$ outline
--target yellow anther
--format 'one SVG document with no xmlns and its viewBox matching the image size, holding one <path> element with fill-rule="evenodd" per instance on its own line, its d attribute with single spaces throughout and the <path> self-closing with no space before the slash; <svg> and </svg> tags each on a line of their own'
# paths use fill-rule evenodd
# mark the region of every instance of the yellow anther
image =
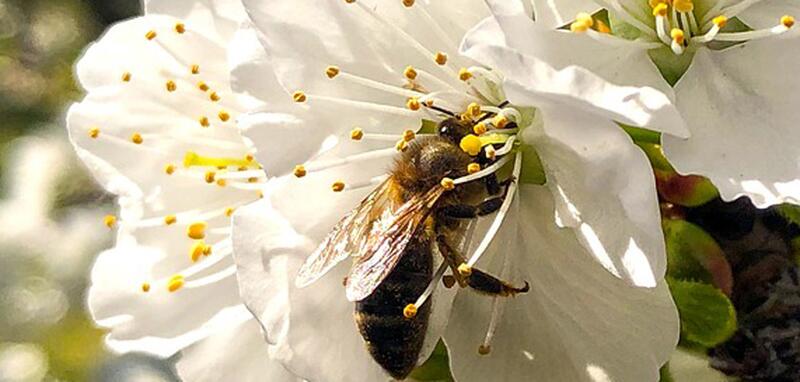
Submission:
<svg viewBox="0 0 800 382">
<path fill-rule="evenodd" d="M 245 160 L 248 162 L 253 162 L 255 159 L 255 155 L 251 153 L 245 156 Z"/>
<path fill-rule="evenodd" d="M 673 28 L 670 33 L 672 40 L 678 44 L 683 45 L 683 44 L 685 40 L 685 36 L 684 31 L 678 28 Z"/>
<path fill-rule="evenodd" d="M 469 174 L 473 174 L 479 172 L 481 169 L 480 165 L 477 163 L 470 163 L 467 167 L 467 171 Z"/>
<path fill-rule="evenodd" d="M 403 73 L 406 78 L 410 80 L 415 80 L 418 74 L 416 70 L 415 70 L 413 66 L 407 66 L 404 71 Z"/>
<path fill-rule="evenodd" d="M 150 283 L 145 282 L 141 284 L 141 290 L 146 293 L 150 291 L 151 287 Z"/>
<path fill-rule="evenodd" d="M 413 318 L 417 315 L 418 309 L 415 304 L 409 304 L 405 306 L 403 310 L 403 314 L 406 319 L 411 319 Z"/>
<path fill-rule="evenodd" d="M 655 17 L 660 16 L 665 18 L 668 12 L 668 5 L 665 3 L 660 3 L 653 7 L 652 14 Z"/>
<path fill-rule="evenodd" d="M 145 35 L 145 37 L 149 40 L 153 40 L 155 37 L 156 39 L 157 34 L 154 30 L 149 30 Z"/>
<path fill-rule="evenodd" d="M 357 141 L 362 139 L 364 135 L 363 130 L 359 128 L 355 128 L 351 130 L 350 134 L 350 138 Z"/>
<path fill-rule="evenodd" d="M 651 8 L 655 8 L 660 4 L 667 4 L 669 0 L 649 0 L 648 3 Z"/>
<path fill-rule="evenodd" d="M 164 219 L 165 224 L 167 225 L 171 225 L 176 223 L 177 221 L 177 217 L 174 215 L 167 215 Z"/>
<path fill-rule="evenodd" d="M 333 183 L 331 187 L 334 192 L 340 192 L 344 190 L 345 188 L 345 183 L 341 181 L 337 181 Z"/>
<path fill-rule="evenodd" d="M 299 178 L 303 177 L 307 175 L 307 172 L 304 166 L 302 165 L 296 165 L 293 172 L 296 177 Z"/>
<path fill-rule="evenodd" d="M 477 135 L 482 135 L 486 133 L 487 132 L 487 128 L 485 124 L 486 123 L 481 122 L 476 124 L 473 127 L 473 132 Z"/>
<path fill-rule="evenodd" d="M 230 114 L 225 111 L 220 111 L 218 114 L 219 119 L 224 122 L 228 121 L 230 118 Z"/>
<path fill-rule="evenodd" d="M 89 129 L 88 133 L 89 137 L 93 138 L 94 139 L 98 138 L 100 134 L 100 129 L 96 127 L 93 127 Z"/>
<path fill-rule="evenodd" d="M 200 70 L 200 69 L 199 65 L 195 64 L 191 66 L 191 73 L 197 75 L 195 74 L 199 74 Z"/>
<path fill-rule="evenodd" d="M 458 266 L 457 270 L 460 275 L 464 277 L 469 277 L 472 273 L 472 267 L 465 263 L 463 263 Z"/>
<path fill-rule="evenodd" d="M 356 0 L 345 0 L 346 3 L 351 4 L 356 2 Z"/>
<path fill-rule="evenodd" d="M 455 188 L 455 184 L 453 179 L 446 177 L 440 181 L 440 185 L 446 190 L 452 190 Z"/>
<path fill-rule="evenodd" d="M 131 140 L 134 144 L 138 144 L 136 145 L 143 143 L 143 138 L 141 134 L 139 133 L 135 133 L 131 135 Z"/>
<path fill-rule="evenodd" d="M 217 178 L 216 183 L 219 187 L 226 187 L 227 185 L 227 180 L 225 179 L 218 179 Z"/>
<path fill-rule="evenodd" d="M 306 101 L 307 99 L 307 97 L 305 93 L 301 91 L 297 91 L 293 93 L 292 97 L 295 102 L 301 103 Z"/>
<path fill-rule="evenodd" d="M 424 102 L 424 104 L 428 107 L 432 107 L 434 105 L 434 101 L 433 99 L 429 99 Z"/>
<path fill-rule="evenodd" d="M 401 152 L 406 150 L 408 147 L 408 143 L 404 139 L 400 139 L 396 144 L 395 146 L 396 150 Z"/>
<path fill-rule="evenodd" d="M 167 91 L 172 92 L 174 92 L 177 88 L 177 86 L 175 82 L 171 80 L 170 80 L 166 82 L 166 87 Z"/>
<path fill-rule="evenodd" d="M 337 76 L 340 72 L 340 69 L 336 66 L 329 66 L 326 68 L 326 72 L 325 72 L 328 77 L 328 78 L 332 79 Z"/>
<path fill-rule="evenodd" d="M 208 85 L 205 82 L 201 81 L 197 84 L 198 89 L 199 89 L 204 92 L 209 90 L 210 89 Z"/>
<path fill-rule="evenodd" d="M 492 123 L 496 128 L 501 129 L 505 128 L 507 125 L 509 121 L 507 117 L 503 115 L 498 115 L 493 118 Z"/>
<path fill-rule="evenodd" d="M 490 354 L 491 350 L 491 346 L 489 345 L 485 345 L 481 344 L 483 345 L 479 345 L 478 349 L 478 353 L 481 355 L 486 355 Z"/>
<path fill-rule="evenodd" d="M 257 183 L 259 182 L 259 178 L 257 177 L 251 177 L 247 179 L 248 183 Z"/>
<path fill-rule="evenodd" d="M 694 5 L 692 0 L 673 0 L 673 6 L 677 12 L 684 13 L 688 13 L 693 11 L 694 9 Z"/>
<path fill-rule="evenodd" d="M 570 26 L 570 30 L 575 33 L 581 33 L 585 32 L 590 29 L 590 27 L 588 23 L 580 21 L 574 21 Z"/>
<path fill-rule="evenodd" d="M 480 115 L 481 111 L 481 106 L 478 104 L 473 102 L 468 105 L 467 109 L 467 113 L 473 117 L 477 117 Z"/>
<path fill-rule="evenodd" d="M 611 33 L 611 29 L 606 23 L 601 20 L 597 19 L 599 20 L 595 20 L 595 29 L 600 33 L 606 34 L 610 34 Z"/>
<path fill-rule="evenodd" d="M 439 65 L 445 65 L 447 62 L 448 57 L 445 53 L 441 52 L 437 52 L 434 58 L 435 62 Z"/>
<path fill-rule="evenodd" d="M 130 82 L 132 75 L 130 72 L 124 72 L 121 78 L 123 82 Z"/>
<path fill-rule="evenodd" d="M 176 23 L 174 28 L 177 33 L 182 34 L 186 32 L 185 24 L 181 23 Z"/>
<path fill-rule="evenodd" d="M 167 288 L 169 292 L 174 292 L 182 288 L 185 282 L 184 277 L 181 275 L 176 275 L 172 277 L 169 280 L 167 284 Z"/>
<path fill-rule="evenodd" d="M 410 7 L 414 5 L 415 4 L 415 0 L 402 0 L 403 5 L 407 7 Z"/>
<path fill-rule="evenodd" d="M 575 20 L 586 24 L 590 27 L 594 26 L 594 20 L 590 14 L 583 12 L 577 14 Z"/>
<path fill-rule="evenodd" d="M 116 225 L 117 221 L 117 220 L 116 216 L 110 215 L 106 215 L 103 220 L 104 225 L 108 227 L 108 228 L 112 228 Z"/>
<path fill-rule="evenodd" d="M 472 74 L 469 70 L 465 68 L 461 68 L 459 71 L 458 75 L 460 80 L 465 81 L 467 81 L 472 78 Z"/>
<path fill-rule="evenodd" d="M 726 26 L 728 21 L 727 17 L 723 15 L 722 15 L 715 17 L 712 21 L 718 28 L 722 28 Z"/>
<path fill-rule="evenodd" d="M 176 171 L 176 166 L 172 164 L 169 164 L 165 166 L 164 170 L 166 174 L 171 175 Z"/>
<path fill-rule="evenodd" d="M 201 240 L 196 242 L 191 246 L 189 253 L 190 257 L 193 262 L 197 262 L 203 254 L 207 246 L 204 241 Z"/>
<path fill-rule="evenodd" d="M 215 182 L 216 178 L 216 172 L 210 171 L 209 171 L 205 173 L 204 178 L 206 182 L 210 184 Z"/>
<path fill-rule="evenodd" d="M 793 16 L 787 15 L 783 15 L 780 20 L 781 24 L 785 26 L 787 28 L 792 28 L 795 23 L 795 20 Z"/>
<path fill-rule="evenodd" d="M 482 146 L 482 142 L 480 138 L 472 134 L 469 134 L 462 138 L 459 145 L 462 150 L 472 156 L 476 156 L 480 153 Z"/>
<path fill-rule="evenodd" d="M 212 101 L 216 102 L 220 100 L 220 96 L 215 92 L 211 92 L 209 95 L 209 99 Z"/>
<path fill-rule="evenodd" d="M 421 108 L 421 104 L 418 98 L 414 97 L 410 98 L 409 98 L 406 104 L 407 108 L 413 111 L 417 111 Z"/>
<path fill-rule="evenodd" d="M 199 124 L 203 127 L 208 127 L 210 126 L 210 122 L 208 118 L 204 116 L 198 119 Z"/>
<path fill-rule="evenodd" d="M 206 245 L 203 250 L 203 254 L 204 256 L 208 256 L 212 254 L 213 250 L 213 247 L 209 245 Z"/>
<path fill-rule="evenodd" d="M 231 217 L 235 211 L 235 208 L 230 207 L 225 209 L 225 214 L 227 217 Z"/>
<path fill-rule="evenodd" d="M 410 130 L 405 130 L 403 134 L 403 139 L 408 142 L 414 139 L 415 139 L 416 135 L 414 131 L 409 129 Z"/>
<path fill-rule="evenodd" d="M 206 222 L 197 222 L 190 224 L 187 228 L 187 236 L 192 239 L 197 240 L 201 240 L 205 238 L 205 232 L 208 226 Z"/>
</svg>

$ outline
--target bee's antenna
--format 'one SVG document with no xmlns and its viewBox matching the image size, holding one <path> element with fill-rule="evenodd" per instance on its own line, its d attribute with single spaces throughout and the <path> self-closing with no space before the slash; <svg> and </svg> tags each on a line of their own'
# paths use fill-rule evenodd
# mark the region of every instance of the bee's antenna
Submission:
<svg viewBox="0 0 800 382">
<path fill-rule="evenodd" d="M 442 113 L 447 115 L 451 117 L 456 117 L 456 114 L 450 111 L 440 107 L 433 105 L 427 106 L 429 105 L 422 104 L 431 109 Z"/>
</svg>

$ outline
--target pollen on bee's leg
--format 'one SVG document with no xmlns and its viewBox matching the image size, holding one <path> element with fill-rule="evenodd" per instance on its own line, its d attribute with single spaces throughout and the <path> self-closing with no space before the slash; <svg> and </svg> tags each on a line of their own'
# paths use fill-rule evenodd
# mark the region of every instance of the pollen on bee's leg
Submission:
<svg viewBox="0 0 800 382">
<path fill-rule="evenodd" d="M 483 146 L 481 140 L 476 135 L 468 134 L 462 138 L 459 144 L 460 148 L 471 156 L 477 156 L 480 152 Z"/>
</svg>

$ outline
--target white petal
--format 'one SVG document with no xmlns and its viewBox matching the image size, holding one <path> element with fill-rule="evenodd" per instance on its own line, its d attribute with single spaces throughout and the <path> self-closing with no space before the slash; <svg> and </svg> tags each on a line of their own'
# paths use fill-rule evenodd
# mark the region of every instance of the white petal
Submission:
<svg viewBox="0 0 800 382">
<path fill-rule="evenodd" d="M 467 54 L 491 67 L 498 69 L 505 77 L 504 89 L 508 98 L 514 98 L 515 105 L 528 106 L 555 105 L 570 106 L 596 115 L 600 118 L 614 119 L 623 122 L 679 136 L 686 136 L 687 132 L 680 115 L 664 94 L 652 88 L 646 87 L 616 86 L 582 67 L 572 66 L 556 69 L 546 61 L 538 59 L 539 55 L 528 55 L 512 48 L 490 45 L 480 45 L 470 46 L 468 41 L 465 45 Z"/>
<path fill-rule="evenodd" d="M 145 0 L 145 14 L 166 14 L 184 20 L 188 28 L 197 26 L 199 32 L 221 43 L 225 43 L 231 39 L 239 24 L 247 18 L 246 13 L 240 1 L 234 0 Z"/>
<path fill-rule="evenodd" d="M 652 170 L 646 157 L 624 132 L 616 125 L 567 108 L 542 110 L 544 131 L 542 135 L 532 139 L 544 165 L 549 187 L 555 200 L 560 224 L 573 228 L 588 252 L 610 272 L 638 286 L 653 287 L 664 274 L 666 266 L 663 237 L 661 230 L 659 209 Z"/>
<path fill-rule="evenodd" d="M 785 202 L 800 203 L 800 150 L 800 137 L 797 133 L 800 116 L 797 112 L 796 90 L 800 84 L 800 80 L 788 72 L 788 68 L 800 59 L 799 40 L 795 38 L 774 38 L 746 44 L 719 52 L 704 50 L 698 51 L 688 71 L 676 86 L 677 104 L 685 118 L 691 124 L 692 136 L 688 141 L 664 137 L 664 149 L 669 159 L 681 173 L 696 173 L 709 177 L 727 201 L 747 194 L 759 208 Z"/>
<path fill-rule="evenodd" d="M 785 15 L 791 15 L 796 17 L 800 17 L 800 4 L 794 0 L 762 0 L 757 3 L 747 8 L 738 15 L 746 24 L 755 29 L 768 28 L 779 24 L 780 18 Z"/>
<path fill-rule="evenodd" d="M 553 209 L 551 196 L 543 187 L 522 186 L 517 213 L 504 226 L 500 242 L 504 244 L 485 256 L 481 265 L 499 274 L 503 261 L 500 255 L 506 252 L 510 258 L 511 281 L 526 280 L 531 283 L 531 291 L 507 300 L 492 345 L 492 352 L 486 356 L 478 355 L 477 348 L 483 341 L 490 315 L 491 299 L 472 293 L 462 293 L 458 295 L 445 339 L 450 350 L 451 366 L 457 380 L 462 382 L 491 380 L 596 381 L 657 381 L 660 366 L 667 361 L 678 340 L 679 328 L 677 313 L 663 279 L 655 289 L 633 287 L 611 275 L 590 259 L 572 231 L 557 228 L 544 212 Z"/>
<path fill-rule="evenodd" d="M 555 29 L 566 25 L 572 21 L 578 13 L 583 12 L 592 14 L 599 9 L 599 5 L 591 0 L 532 0 L 536 23 L 550 29 Z"/>
</svg>

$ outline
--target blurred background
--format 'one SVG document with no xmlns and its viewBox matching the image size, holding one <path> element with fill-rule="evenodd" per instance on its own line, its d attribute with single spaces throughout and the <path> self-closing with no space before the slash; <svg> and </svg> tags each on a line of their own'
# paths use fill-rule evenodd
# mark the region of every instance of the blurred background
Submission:
<svg viewBox="0 0 800 382">
<path fill-rule="evenodd" d="M 83 97 L 73 75 L 74 63 L 87 44 L 99 37 L 109 24 L 141 13 L 140 0 L 0 0 L 0 381 L 155 381 L 174 380 L 169 363 L 141 355 L 116 356 L 107 352 L 102 341 L 104 333 L 93 324 L 86 308 L 86 293 L 91 265 L 97 253 L 113 244 L 113 235 L 102 223 L 103 217 L 115 210 L 113 198 L 99 189 L 77 159 L 68 143 L 63 117 L 70 104 Z"/>
</svg>

